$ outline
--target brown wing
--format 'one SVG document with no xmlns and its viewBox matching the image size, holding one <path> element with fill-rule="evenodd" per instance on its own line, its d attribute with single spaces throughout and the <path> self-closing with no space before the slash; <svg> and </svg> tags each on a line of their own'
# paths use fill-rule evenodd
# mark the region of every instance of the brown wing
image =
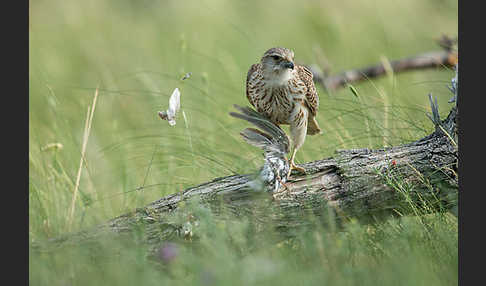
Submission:
<svg viewBox="0 0 486 286">
<path fill-rule="evenodd" d="M 252 74 L 258 70 L 260 64 L 253 64 L 250 68 L 247 74 L 246 85 L 246 95 L 249 102 L 255 107 L 256 107 L 254 103 L 252 98 L 249 95 L 249 81 L 251 77 Z"/>
<path fill-rule="evenodd" d="M 307 68 L 304 66 L 297 65 L 296 67 L 298 74 L 299 78 L 304 82 L 307 88 L 306 98 L 305 102 L 311 113 L 311 114 L 315 116 L 317 112 L 319 105 L 319 99 L 313 80 L 313 75 L 311 71 Z"/>
</svg>

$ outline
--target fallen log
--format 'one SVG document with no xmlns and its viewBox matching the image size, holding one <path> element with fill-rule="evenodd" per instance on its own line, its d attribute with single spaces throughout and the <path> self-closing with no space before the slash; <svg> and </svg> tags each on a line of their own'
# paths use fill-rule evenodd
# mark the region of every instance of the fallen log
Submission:
<svg viewBox="0 0 486 286">
<path fill-rule="evenodd" d="M 283 233 L 290 233 L 293 229 L 310 224 L 309 215 L 329 219 L 329 215 L 338 221 L 354 218 L 367 222 L 392 215 L 412 213 L 423 206 L 428 207 L 422 213 L 455 208 L 457 204 L 458 179 L 457 174 L 458 155 L 457 144 L 457 106 L 454 106 L 446 119 L 436 123 L 436 128 L 433 133 L 417 141 L 399 146 L 373 150 L 365 149 L 339 150 L 334 157 L 311 162 L 300 165 L 306 170 L 307 175 L 293 174 L 282 191 L 273 194 L 268 192 L 257 192 L 248 187 L 248 183 L 255 175 L 234 175 L 215 179 L 211 181 L 162 198 L 132 212 L 122 215 L 94 228 L 32 245 L 33 249 L 44 250 L 85 242 L 92 242 L 104 237 L 136 237 L 138 241 L 156 247 L 162 242 L 178 238 L 188 238 L 198 234 L 200 212 L 207 212 L 222 220 L 234 219 L 241 216 L 251 217 L 257 227 L 273 226 Z M 433 112 L 437 107 L 431 102 Z M 191 202 L 195 198 L 197 202 Z"/>
</svg>

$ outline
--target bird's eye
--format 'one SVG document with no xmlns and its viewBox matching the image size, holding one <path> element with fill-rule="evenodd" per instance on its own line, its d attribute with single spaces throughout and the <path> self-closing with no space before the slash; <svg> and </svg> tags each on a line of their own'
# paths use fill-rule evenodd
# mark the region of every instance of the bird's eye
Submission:
<svg viewBox="0 0 486 286">
<path fill-rule="evenodd" d="M 274 55 L 271 57 L 275 60 L 279 60 L 281 58 L 279 56 L 275 55 Z"/>
</svg>

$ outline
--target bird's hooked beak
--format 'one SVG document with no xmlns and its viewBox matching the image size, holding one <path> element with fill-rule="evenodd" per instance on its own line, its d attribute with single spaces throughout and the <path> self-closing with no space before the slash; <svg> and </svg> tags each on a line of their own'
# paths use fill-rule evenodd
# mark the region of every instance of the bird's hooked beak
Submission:
<svg viewBox="0 0 486 286">
<path fill-rule="evenodd" d="M 294 63 L 290 61 L 285 60 L 285 61 L 282 62 L 281 65 L 284 69 L 285 68 L 292 69 L 293 71 L 294 67 Z"/>
</svg>

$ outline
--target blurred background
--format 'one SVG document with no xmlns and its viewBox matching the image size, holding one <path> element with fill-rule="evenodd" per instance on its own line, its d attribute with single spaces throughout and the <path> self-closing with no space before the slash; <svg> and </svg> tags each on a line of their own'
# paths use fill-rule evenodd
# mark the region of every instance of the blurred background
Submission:
<svg viewBox="0 0 486 286">
<path fill-rule="evenodd" d="M 440 49 L 436 41 L 442 34 L 458 36 L 457 1 L 446 0 L 288 1 L 236 1 L 218 0 L 184 1 L 127 0 L 45 1 L 29 1 L 29 240 L 33 241 L 55 236 L 70 230 L 84 229 L 140 207 L 161 197 L 221 176 L 254 172 L 263 164 L 262 151 L 245 143 L 238 134 L 247 124 L 228 115 L 233 104 L 248 105 L 245 90 L 246 74 L 251 64 L 256 63 L 268 48 L 279 46 L 294 49 L 296 63 L 328 67 L 331 74 L 379 63 L 383 58 L 393 60 Z M 439 68 L 387 76 L 355 84 L 359 97 L 354 96 L 347 87 L 330 93 L 317 84 L 320 102 L 317 119 L 324 133 L 318 136 L 309 136 L 297 155 L 297 164 L 332 156 L 336 149 L 389 146 L 411 142 L 430 133 L 434 127 L 425 114 L 430 111 L 427 93 L 437 96 L 442 117 L 450 110 L 448 84 L 455 73 L 450 69 Z M 176 87 L 181 90 L 181 109 L 174 127 L 157 117 L 158 111 L 167 109 L 169 96 Z M 87 139 L 85 156 L 80 175 L 79 188 L 72 224 L 67 221 L 79 170 L 83 138 Z M 88 136 L 83 136 L 88 109 L 92 108 L 96 89 L 98 93 Z M 193 73 L 188 80 L 179 80 L 188 72 Z"/>
</svg>

